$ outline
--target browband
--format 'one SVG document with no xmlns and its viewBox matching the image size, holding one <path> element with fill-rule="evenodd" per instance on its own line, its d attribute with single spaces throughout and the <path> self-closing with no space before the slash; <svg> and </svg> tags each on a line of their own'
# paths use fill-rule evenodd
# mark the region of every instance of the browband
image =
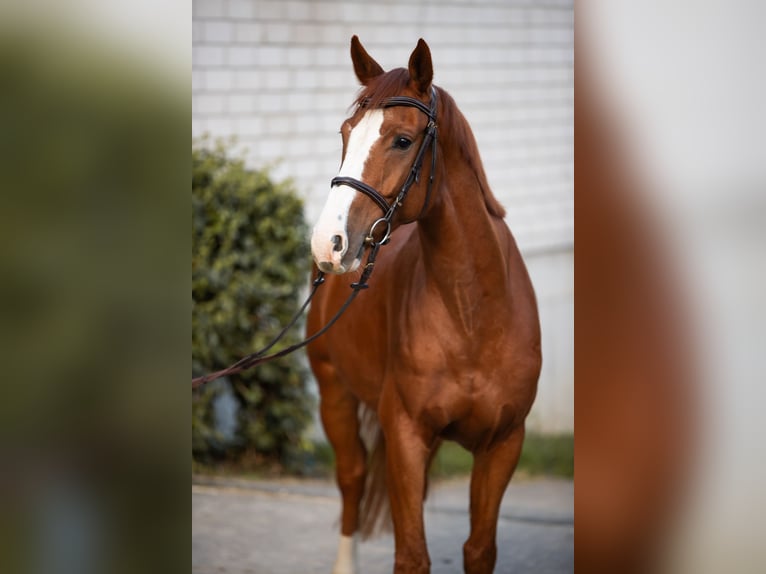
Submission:
<svg viewBox="0 0 766 574">
<path fill-rule="evenodd" d="M 382 102 L 382 107 L 384 108 L 400 106 L 408 106 L 417 108 L 429 117 L 432 121 L 436 121 L 436 116 L 435 93 L 432 93 L 431 106 L 427 107 L 424 103 L 417 99 L 406 96 L 395 96 L 387 99 Z"/>
</svg>

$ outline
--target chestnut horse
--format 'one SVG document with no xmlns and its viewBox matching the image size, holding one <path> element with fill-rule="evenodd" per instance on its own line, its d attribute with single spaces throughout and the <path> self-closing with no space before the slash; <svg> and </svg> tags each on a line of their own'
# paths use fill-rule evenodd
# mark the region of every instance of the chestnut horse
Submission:
<svg viewBox="0 0 766 574">
<path fill-rule="evenodd" d="M 350 53 L 356 75 L 363 86 L 353 114 L 342 125 L 343 152 L 341 168 L 311 237 L 312 252 L 318 269 L 331 274 L 312 302 L 306 331 L 315 332 L 332 317 L 349 294 L 348 273 L 356 277 L 366 247 L 383 242 L 369 284 L 331 330 L 310 345 L 307 353 L 321 393 L 321 421 L 336 455 L 337 482 L 342 495 L 341 538 L 333 573 L 354 573 L 357 535 L 369 535 L 389 508 L 395 531 L 395 573 L 428 573 L 430 566 L 424 529 L 423 508 L 429 464 L 442 440 L 454 440 L 474 454 L 470 491 L 470 535 L 463 548 L 465 573 L 492 573 L 496 559 L 496 531 L 499 506 L 522 449 L 525 420 L 535 397 L 541 362 L 539 323 L 534 292 L 519 250 L 503 219 L 504 211 L 489 188 L 472 131 L 453 100 L 443 89 L 433 86 L 431 52 L 422 38 L 411 55 L 408 67 L 385 72 L 353 36 Z M 380 426 L 375 441 L 365 440 L 365 422 Z"/>
</svg>

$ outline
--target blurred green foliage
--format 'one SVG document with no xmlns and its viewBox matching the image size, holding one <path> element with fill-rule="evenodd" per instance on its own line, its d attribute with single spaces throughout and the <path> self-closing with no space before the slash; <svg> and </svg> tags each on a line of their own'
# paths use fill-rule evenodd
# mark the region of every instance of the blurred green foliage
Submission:
<svg viewBox="0 0 766 574">
<path fill-rule="evenodd" d="M 574 438 L 572 434 L 542 434 L 530 432 L 526 434 L 521 455 L 517 467 L 517 472 L 530 475 L 543 475 L 573 478 L 574 472 Z M 445 441 L 437 454 L 430 470 L 434 476 L 443 478 L 470 474 L 473 464 L 473 457 L 471 453 L 463 448 L 459 444 L 449 441 Z"/>
<path fill-rule="evenodd" d="M 223 143 L 204 140 L 192 145 L 192 367 L 194 376 L 222 368 L 266 345 L 298 310 L 308 283 L 309 263 L 308 231 L 303 214 L 303 204 L 289 181 L 274 183 L 266 170 L 250 170 L 241 159 L 230 157 Z M 228 382 L 239 407 L 234 440 L 225 440 L 216 430 L 212 406 L 222 384 L 209 384 L 194 392 L 192 410 L 192 450 L 196 462 L 245 460 L 249 462 L 287 464 L 306 446 L 302 433 L 311 419 L 313 400 L 306 387 L 307 370 L 300 355 L 291 355 L 229 378 Z M 285 345 L 301 340 L 301 331 L 294 327 L 284 340 Z"/>
<path fill-rule="evenodd" d="M 189 572 L 188 420 L 191 398 L 188 385 L 189 273 L 188 133 L 191 108 L 187 82 L 189 65 L 175 73 L 158 57 L 149 61 L 134 58 L 134 48 L 152 50 L 148 45 L 124 45 L 133 34 L 107 34 L 105 25 L 84 22 L 72 5 L 43 6 L 37 3 L 10 3 L 25 6 L 36 19 L 21 21 L 0 8 L 0 172 L 2 176 L 2 207 L 0 211 L 0 354 L 3 366 L 3 398 L 0 402 L 0 443 L 4 494 L 0 516 L 0 565 L 3 572 L 108 572 L 112 574 Z"/>
<path fill-rule="evenodd" d="M 535 475 L 544 474 L 569 478 L 574 478 L 574 437 L 572 433 L 554 434 L 547 434 L 527 433 L 518 466 L 519 470 Z"/>
<path fill-rule="evenodd" d="M 574 478 L 574 437 L 572 433 L 554 434 L 529 433 L 525 436 L 525 441 L 516 471 L 519 475 L 541 476 L 556 476 L 564 478 Z M 470 475 L 473 465 L 473 455 L 456 442 L 444 441 L 432 463 L 429 474 L 436 478 L 450 478 Z M 314 474 L 331 476 L 335 463 L 334 453 L 328 443 L 316 443 L 313 448 L 312 463 L 319 468 L 314 469 Z"/>
</svg>

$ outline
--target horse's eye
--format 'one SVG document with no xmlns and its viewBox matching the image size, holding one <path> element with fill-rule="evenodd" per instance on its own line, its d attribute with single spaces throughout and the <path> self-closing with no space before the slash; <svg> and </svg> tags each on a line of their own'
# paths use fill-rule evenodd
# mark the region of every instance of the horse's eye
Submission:
<svg viewBox="0 0 766 574">
<path fill-rule="evenodd" d="M 411 140 L 403 136 L 399 136 L 394 139 L 393 146 L 394 148 L 402 150 L 407 150 L 411 146 L 412 142 Z"/>
</svg>

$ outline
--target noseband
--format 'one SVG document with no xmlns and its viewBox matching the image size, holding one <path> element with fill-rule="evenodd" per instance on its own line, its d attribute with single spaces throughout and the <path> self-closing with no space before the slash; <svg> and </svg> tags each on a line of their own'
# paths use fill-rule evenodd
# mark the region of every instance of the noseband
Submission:
<svg viewBox="0 0 766 574">
<path fill-rule="evenodd" d="M 401 106 L 413 107 L 423 112 L 429 119 L 423 139 L 407 178 L 393 202 L 389 203 L 388 199 L 371 186 L 355 178 L 344 176 L 338 176 L 332 179 L 331 187 L 346 185 L 364 194 L 376 203 L 385 215 L 373 223 L 365 241 L 371 245 L 388 243 L 391 232 L 391 222 L 396 211 L 402 204 L 413 184 L 419 182 L 423 159 L 426 150 L 429 146 L 433 145 L 431 168 L 426 196 L 418 218 L 423 214 L 429 202 L 435 173 L 437 128 L 436 122 L 437 110 L 437 101 L 435 88 L 431 87 L 431 106 L 427 107 L 422 101 L 406 96 L 394 96 L 383 101 L 380 107 L 385 108 Z M 376 242 L 373 236 L 375 230 L 380 224 L 385 225 L 386 230 L 382 239 Z"/>
</svg>

